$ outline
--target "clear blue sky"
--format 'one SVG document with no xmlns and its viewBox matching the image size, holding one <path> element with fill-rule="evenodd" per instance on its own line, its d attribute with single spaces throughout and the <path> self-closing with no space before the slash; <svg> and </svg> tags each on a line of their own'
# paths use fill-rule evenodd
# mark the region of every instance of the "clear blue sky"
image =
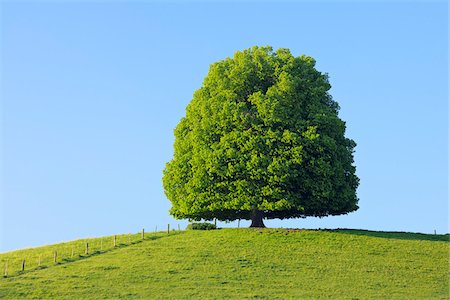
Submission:
<svg viewBox="0 0 450 300">
<path fill-rule="evenodd" d="M 432 233 L 435 229 L 440 233 L 448 232 L 448 122 L 448 6 L 446 2 L 385 2 L 359 4 L 355 2 L 251 3 L 197 3 L 91 2 L 6 2 L 1 3 L 1 54 L 2 162 L 0 228 L 0 251 L 51 243 L 83 237 L 152 230 L 171 224 L 185 226 L 188 222 L 173 220 L 168 213 L 170 204 L 164 195 L 161 181 L 163 165 L 172 158 L 173 129 L 183 115 L 194 91 L 200 87 L 210 64 L 254 45 L 269 45 L 290 48 L 294 55 L 306 54 L 316 58 L 319 71 L 329 73 L 333 97 L 341 106 L 340 116 L 347 122 L 347 136 L 357 141 L 355 157 L 360 184 L 358 191 L 360 210 L 347 216 L 267 221 L 266 225 L 274 227 L 335 228 L 339 227 Z"/>
</svg>

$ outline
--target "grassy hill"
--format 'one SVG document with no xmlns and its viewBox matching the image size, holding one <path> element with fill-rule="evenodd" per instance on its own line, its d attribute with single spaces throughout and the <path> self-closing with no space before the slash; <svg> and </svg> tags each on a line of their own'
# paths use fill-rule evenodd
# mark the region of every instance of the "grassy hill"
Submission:
<svg viewBox="0 0 450 300">
<path fill-rule="evenodd" d="M 0 277 L 0 298 L 69 298 L 73 299 L 114 298 L 319 298 L 366 299 L 370 298 L 409 299 L 449 299 L 449 235 L 434 235 L 361 231 L 357 230 L 339 230 L 237 229 L 223 229 L 211 231 L 174 231 L 169 235 L 165 233 L 147 233 L 143 242 L 139 234 L 117 236 L 117 247 L 113 248 L 113 237 L 84 240 L 0 254 L 1 272 L 8 260 L 8 277 Z M 25 261 L 25 272 L 20 271 L 23 258 Z M 57 263 L 53 262 L 55 249 Z M 85 255 L 86 241 L 89 248 Z"/>
</svg>

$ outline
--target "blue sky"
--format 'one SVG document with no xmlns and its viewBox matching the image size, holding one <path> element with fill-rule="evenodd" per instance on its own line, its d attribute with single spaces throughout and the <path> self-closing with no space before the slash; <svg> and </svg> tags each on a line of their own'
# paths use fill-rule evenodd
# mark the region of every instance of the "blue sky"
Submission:
<svg viewBox="0 0 450 300">
<path fill-rule="evenodd" d="M 266 221 L 267 226 L 277 227 L 324 228 L 357 228 L 378 230 L 448 233 L 448 131 L 448 28 L 448 6 L 446 2 L 376 2 L 361 4 L 354 2 L 221 3 L 103 2 L 6 2 L 1 3 L 1 137 L 0 252 L 83 237 L 152 230 L 171 224 L 185 226 L 187 222 L 172 219 L 168 213 L 170 204 L 164 195 L 161 181 L 163 165 L 172 158 L 173 129 L 183 115 L 194 91 L 200 87 L 210 64 L 254 45 L 269 45 L 290 48 L 294 55 L 308 54 L 316 59 L 318 70 L 329 73 L 333 98 L 341 105 L 340 117 L 347 122 L 347 136 L 357 141 L 355 158 L 360 184 L 358 191 L 360 210 L 347 216 Z M 237 226 L 233 223 L 222 226 Z"/>
</svg>

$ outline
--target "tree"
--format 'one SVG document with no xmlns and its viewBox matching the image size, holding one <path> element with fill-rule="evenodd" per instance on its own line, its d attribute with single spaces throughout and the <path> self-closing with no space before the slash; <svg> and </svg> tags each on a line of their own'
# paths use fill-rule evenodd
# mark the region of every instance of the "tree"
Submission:
<svg viewBox="0 0 450 300">
<path fill-rule="evenodd" d="M 239 219 L 252 219 L 251 227 L 264 227 L 263 218 L 294 218 L 311 216 L 320 217 L 345 214 L 358 209 L 356 191 L 359 182 L 353 164 L 353 150 L 356 145 L 354 141 L 345 137 L 345 122 L 338 117 L 339 106 L 327 91 L 331 88 L 327 75 L 315 70 L 315 60 L 308 56 L 293 57 L 288 49 L 278 49 L 275 53 L 271 47 L 255 47 L 234 53 L 233 57 L 212 64 L 201 88 L 196 91 L 186 109 L 186 114 L 175 129 L 174 155 L 163 172 L 163 183 L 166 195 L 173 205 L 169 212 L 176 218 L 181 218 L 229 221 Z"/>
</svg>

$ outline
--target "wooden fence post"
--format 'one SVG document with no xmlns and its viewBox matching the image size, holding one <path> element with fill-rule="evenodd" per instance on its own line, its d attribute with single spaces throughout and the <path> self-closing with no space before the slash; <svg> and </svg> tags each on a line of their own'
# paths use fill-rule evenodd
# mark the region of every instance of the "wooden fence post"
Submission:
<svg viewBox="0 0 450 300">
<path fill-rule="evenodd" d="M 180 231 L 180 224 L 178 224 L 178 231 Z"/>
<path fill-rule="evenodd" d="M 145 235 L 144 228 L 142 230 L 142 240 L 146 239 L 145 238 Z"/>
<path fill-rule="evenodd" d="M 214 226 L 217 227 L 217 218 L 214 218 Z"/>
<path fill-rule="evenodd" d="M 114 235 L 114 247 L 116 247 L 117 243 L 117 237 L 118 236 Z"/>
<path fill-rule="evenodd" d="M 89 253 L 89 247 L 88 242 L 86 242 L 85 253 L 87 256 Z"/>
<path fill-rule="evenodd" d="M 4 276 L 7 277 L 8 275 L 8 261 L 6 261 L 5 266 L 5 271 Z"/>
<path fill-rule="evenodd" d="M 238 228 L 240 228 L 240 219 L 238 219 Z"/>
<path fill-rule="evenodd" d="M 54 251 L 54 263 L 58 262 L 57 261 L 57 251 Z"/>
<path fill-rule="evenodd" d="M 24 271 L 25 269 L 25 260 L 22 260 L 22 264 L 21 271 Z"/>
<path fill-rule="evenodd" d="M 434 235 L 436 235 L 436 230 L 434 230 Z"/>
<path fill-rule="evenodd" d="M 41 265 L 41 253 L 38 258 L 38 267 L 42 266 Z"/>
<path fill-rule="evenodd" d="M 72 245 L 71 258 L 73 258 L 74 254 L 74 245 Z"/>
<path fill-rule="evenodd" d="M 167 229 L 168 236 L 170 233 L 170 224 L 168 224 Z"/>
</svg>

